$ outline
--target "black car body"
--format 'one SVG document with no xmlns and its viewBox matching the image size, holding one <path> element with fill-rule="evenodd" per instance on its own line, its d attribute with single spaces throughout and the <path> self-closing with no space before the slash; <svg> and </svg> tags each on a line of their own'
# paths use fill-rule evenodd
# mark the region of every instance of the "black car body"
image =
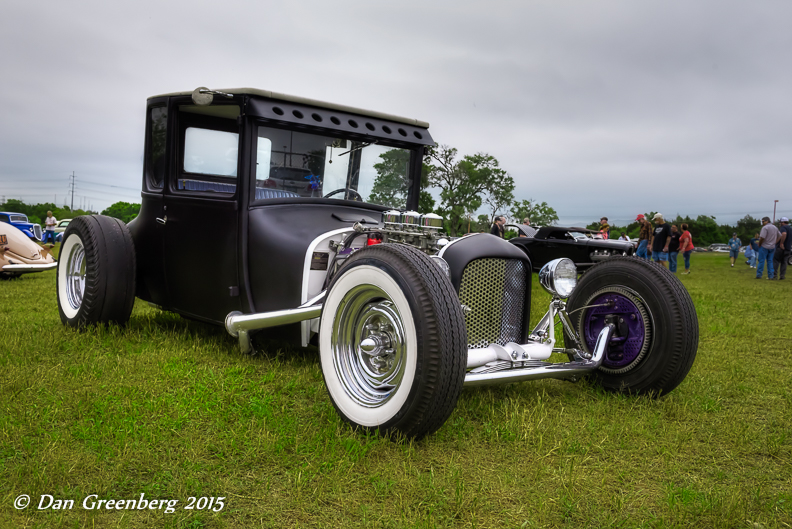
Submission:
<svg viewBox="0 0 792 529">
<path fill-rule="evenodd" d="M 518 230 L 519 235 L 510 239 L 510 242 L 526 252 L 530 259 L 533 266 L 533 270 L 538 272 L 543 266 L 554 259 L 563 258 L 570 258 L 581 272 L 598 263 L 615 256 L 632 256 L 636 248 L 628 241 L 609 240 L 593 237 L 598 232 L 578 227 L 564 227 L 552 226 L 536 228 L 519 225 L 507 225 Z"/>
</svg>

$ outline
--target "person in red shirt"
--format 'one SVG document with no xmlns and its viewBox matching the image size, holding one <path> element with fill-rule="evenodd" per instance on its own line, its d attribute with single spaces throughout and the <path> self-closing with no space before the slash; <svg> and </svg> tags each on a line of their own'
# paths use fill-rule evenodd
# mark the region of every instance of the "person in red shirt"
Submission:
<svg viewBox="0 0 792 529">
<path fill-rule="evenodd" d="M 681 224 L 682 234 L 679 240 L 679 251 L 683 253 L 685 269 L 682 273 L 685 274 L 690 274 L 690 256 L 694 247 L 692 241 L 692 236 L 688 230 L 688 224 L 684 223 Z"/>
</svg>

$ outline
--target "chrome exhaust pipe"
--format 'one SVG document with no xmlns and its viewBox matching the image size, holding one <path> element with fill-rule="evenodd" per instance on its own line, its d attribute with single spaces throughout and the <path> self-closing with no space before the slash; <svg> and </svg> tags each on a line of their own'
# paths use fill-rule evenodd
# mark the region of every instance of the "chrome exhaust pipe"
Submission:
<svg viewBox="0 0 792 529">
<path fill-rule="evenodd" d="M 604 327 L 598 336 L 591 359 L 583 359 L 578 361 L 562 363 L 544 363 L 536 367 L 509 369 L 486 373 L 467 373 L 464 382 L 464 387 L 516 382 L 546 378 L 567 379 L 575 379 L 599 367 L 604 357 L 606 349 L 615 329 L 613 323 Z"/>
<path fill-rule="evenodd" d="M 246 314 L 236 311 L 230 313 L 226 316 L 225 323 L 226 329 L 231 336 L 238 338 L 243 353 L 250 353 L 252 349 L 249 332 L 255 330 L 295 323 L 319 317 L 322 311 L 323 304 L 319 303 L 325 296 L 325 292 L 322 293 L 299 307 L 294 309 L 290 309 L 260 313 Z"/>
</svg>

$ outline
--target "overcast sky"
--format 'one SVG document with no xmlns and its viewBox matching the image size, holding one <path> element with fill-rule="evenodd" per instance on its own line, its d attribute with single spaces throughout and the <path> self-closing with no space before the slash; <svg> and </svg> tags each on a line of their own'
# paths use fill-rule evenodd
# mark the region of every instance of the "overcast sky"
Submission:
<svg viewBox="0 0 792 529">
<path fill-rule="evenodd" d="M 5 0 L 0 18 L 0 63 L 4 107 L 0 127 L 0 195 L 30 202 L 65 200 L 71 171 L 77 173 L 77 198 L 99 210 L 118 200 L 140 201 L 145 100 L 150 95 L 205 86 L 214 88 L 250 86 L 427 120 L 434 139 L 468 154 L 480 151 L 494 155 L 517 182 L 516 198 L 547 201 L 567 224 L 581 224 L 609 215 L 611 223 L 626 224 L 638 213 L 659 210 L 668 216 L 710 214 L 729 224 L 746 215 L 772 215 L 774 200 L 779 200 L 779 215 L 792 213 L 792 1 L 774 1 L 513 1 L 386 2 L 366 1 L 189 1 L 81 2 Z"/>
</svg>

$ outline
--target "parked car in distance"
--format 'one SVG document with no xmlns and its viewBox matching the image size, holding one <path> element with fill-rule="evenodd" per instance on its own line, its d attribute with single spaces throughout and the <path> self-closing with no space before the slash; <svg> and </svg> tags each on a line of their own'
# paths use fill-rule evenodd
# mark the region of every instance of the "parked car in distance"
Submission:
<svg viewBox="0 0 792 529">
<path fill-rule="evenodd" d="M 508 223 L 506 227 L 515 228 L 523 235 L 509 239 L 510 243 L 519 247 L 528 254 L 534 271 L 538 271 L 549 262 L 560 257 L 565 257 L 571 259 L 579 270 L 583 271 L 597 263 L 615 256 L 630 256 L 634 254 L 635 248 L 632 243 L 615 239 L 605 240 L 599 232 L 579 227 L 566 227 L 550 226 L 538 228 Z"/>
<path fill-rule="evenodd" d="M 73 219 L 64 219 L 59 221 L 54 230 L 56 233 L 56 237 L 55 235 L 56 242 L 61 242 L 62 240 L 63 233 L 66 229 L 69 223 Z"/>
<path fill-rule="evenodd" d="M 10 212 L 0 212 L 0 222 L 9 224 L 17 228 L 29 238 L 36 241 L 42 241 L 42 230 L 40 225 L 29 222 L 28 218 L 25 214 Z"/>
<path fill-rule="evenodd" d="M 726 244 L 722 244 L 717 243 L 713 244 L 712 244 L 708 247 L 708 251 L 719 252 L 723 252 L 727 253 L 730 251 L 730 247 Z"/>
<path fill-rule="evenodd" d="M 0 279 L 11 279 L 27 273 L 40 272 L 54 268 L 58 265 L 50 253 L 49 248 L 42 247 L 34 242 L 21 230 L 8 223 L 0 223 Z"/>
</svg>

